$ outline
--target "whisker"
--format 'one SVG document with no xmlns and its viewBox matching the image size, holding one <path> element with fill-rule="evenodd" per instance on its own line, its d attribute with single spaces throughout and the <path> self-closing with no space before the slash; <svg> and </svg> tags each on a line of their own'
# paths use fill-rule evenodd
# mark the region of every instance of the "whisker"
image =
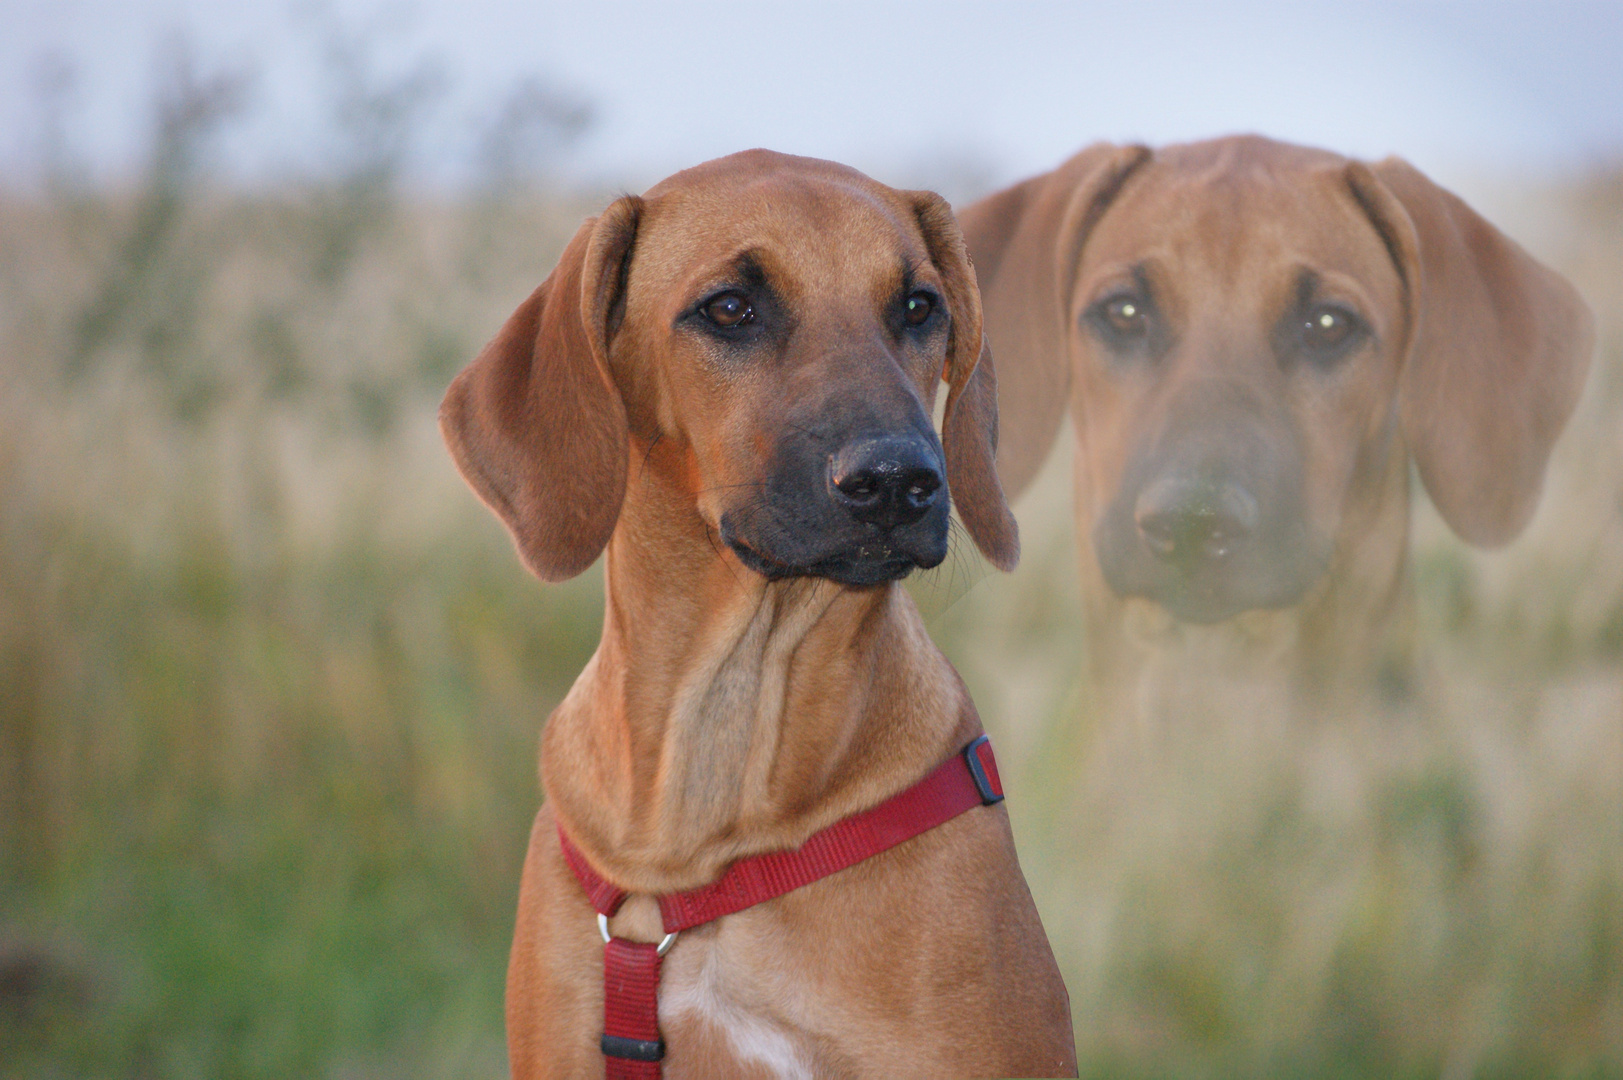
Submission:
<svg viewBox="0 0 1623 1080">
<path fill-rule="evenodd" d="M 663 437 L 663 433 L 658 433 L 650 443 L 642 461 L 639 471 L 639 475 L 646 472 L 650 458 L 656 446 Z"/>
<path fill-rule="evenodd" d="M 764 493 L 765 481 L 751 481 L 732 484 L 717 485 L 710 487 L 697 489 L 694 494 L 704 494 L 742 489 L 754 488 Z"/>
<path fill-rule="evenodd" d="M 719 531 L 706 524 L 705 529 L 706 537 L 718 559 L 726 569 L 740 589 L 744 588 L 744 582 L 738 576 L 736 572 L 727 559 L 720 543 Z"/>
</svg>

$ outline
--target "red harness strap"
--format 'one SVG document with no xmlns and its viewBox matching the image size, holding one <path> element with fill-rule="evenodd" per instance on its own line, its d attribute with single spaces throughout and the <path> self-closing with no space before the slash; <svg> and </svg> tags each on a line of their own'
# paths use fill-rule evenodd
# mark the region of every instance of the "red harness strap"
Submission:
<svg viewBox="0 0 1623 1080">
<path fill-rule="evenodd" d="M 911 788 L 870 809 L 848 817 L 812 835 L 800 848 L 738 860 L 713 883 L 693 890 L 657 897 L 666 938 L 658 945 L 608 937 L 607 922 L 628 895 L 594 871 L 559 826 L 561 849 L 596 911 L 605 940 L 605 1023 L 600 1045 L 606 1058 L 607 1080 L 658 1080 L 665 1048 L 657 1027 L 657 989 L 662 957 L 679 932 L 769 900 L 844 869 L 925 832 L 978 805 L 991 805 L 1005 798 L 988 736 L 981 735 Z"/>
</svg>

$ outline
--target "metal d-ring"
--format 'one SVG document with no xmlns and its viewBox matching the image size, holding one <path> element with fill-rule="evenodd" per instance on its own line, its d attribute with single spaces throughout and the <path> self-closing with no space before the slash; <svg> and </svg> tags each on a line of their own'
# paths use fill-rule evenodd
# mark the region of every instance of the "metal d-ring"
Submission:
<svg viewBox="0 0 1623 1080">
<path fill-rule="evenodd" d="M 679 932 L 666 933 L 656 949 L 656 955 L 662 957 L 667 953 L 677 939 Z M 608 927 L 608 916 L 600 912 L 597 916 L 598 928 L 605 944 L 613 939 Z"/>
</svg>

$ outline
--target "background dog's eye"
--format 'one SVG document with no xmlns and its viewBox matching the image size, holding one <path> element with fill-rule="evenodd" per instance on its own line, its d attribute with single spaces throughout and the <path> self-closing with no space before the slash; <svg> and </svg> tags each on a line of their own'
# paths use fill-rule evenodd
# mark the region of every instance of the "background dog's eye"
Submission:
<svg viewBox="0 0 1623 1080">
<path fill-rule="evenodd" d="M 1108 298 L 1095 305 L 1089 312 L 1090 319 L 1108 341 L 1120 346 L 1131 345 L 1146 337 L 1149 331 L 1149 312 L 1147 303 L 1136 295 L 1123 294 Z"/>
<path fill-rule="evenodd" d="M 932 295 L 922 290 L 909 295 L 904 302 L 903 312 L 905 321 L 911 326 L 917 326 L 922 324 L 929 318 L 935 307 L 936 301 Z"/>
<path fill-rule="evenodd" d="M 754 311 L 747 299 L 736 293 L 728 292 L 715 297 L 705 303 L 700 310 L 705 317 L 715 324 L 724 328 L 736 326 L 753 321 Z"/>
<path fill-rule="evenodd" d="M 1137 334 L 1143 331 L 1145 321 L 1142 306 L 1131 297 L 1120 297 L 1107 302 L 1104 309 L 1104 315 L 1114 329 L 1123 334 Z"/>
<path fill-rule="evenodd" d="M 1343 308 L 1327 305 L 1322 305 L 1311 309 L 1301 327 L 1302 341 L 1308 352 L 1320 354 L 1336 354 L 1360 332 L 1361 324 L 1357 317 Z"/>
</svg>

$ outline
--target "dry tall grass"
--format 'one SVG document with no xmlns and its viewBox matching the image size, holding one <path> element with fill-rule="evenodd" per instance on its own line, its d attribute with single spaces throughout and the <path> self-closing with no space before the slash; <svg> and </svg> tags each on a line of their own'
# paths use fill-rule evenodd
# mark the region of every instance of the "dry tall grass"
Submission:
<svg viewBox="0 0 1623 1080">
<path fill-rule="evenodd" d="M 500 528 L 461 486 L 440 446 L 432 415 L 444 382 L 539 280 L 592 200 L 505 197 L 415 206 L 327 187 L 254 198 L 187 187 L 173 199 L 152 187 L 120 196 L 82 191 L 0 202 L 0 1076 L 489 1076 L 502 1068 L 500 985 L 526 832 L 537 796 L 533 760 L 540 723 L 596 643 L 601 609 L 596 575 L 548 588 L 524 576 Z M 1235 715 L 1146 744 L 1080 712 L 1078 610 L 1063 459 L 1021 505 L 1027 560 L 1011 579 L 984 573 L 964 554 L 914 586 L 1007 758 L 1021 854 L 1069 983 L 1083 1061 L 1098 1076 L 1623 1077 L 1623 179 L 1613 174 L 1538 194 L 1538 251 L 1578 281 L 1602 318 L 1600 359 L 1531 531 L 1504 554 L 1469 553 L 1422 509 L 1416 576 L 1431 676 L 1402 709 L 1311 729 Z"/>
</svg>

